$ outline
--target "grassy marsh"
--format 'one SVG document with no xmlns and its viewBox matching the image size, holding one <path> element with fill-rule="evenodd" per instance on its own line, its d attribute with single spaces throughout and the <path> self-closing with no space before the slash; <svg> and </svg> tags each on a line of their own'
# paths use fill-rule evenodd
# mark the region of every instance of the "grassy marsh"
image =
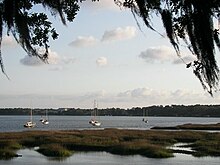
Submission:
<svg viewBox="0 0 220 165">
<path fill-rule="evenodd" d="M 215 133 L 191 131 L 170 131 L 148 130 L 131 130 L 109 129 L 105 129 L 103 130 L 79 130 L 47 131 L 36 131 L 14 132 L 0 133 L 0 144 L 1 148 L 0 153 L 0 159 L 7 159 L 16 156 L 16 150 L 22 148 L 39 147 L 38 152 L 46 156 L 55 157 L 67 157 L 72 155 L 76 151 L 105 151 L 113 154 L 126 155 L 134 155 L 138 154 L 144 156 L 154 158 L 166 158 L 174 156 L 173 153 L 176 152 L 168 147 L 176 143 L 190 143 L 190 147 L 192 147 L 194 151 L 194 156 L 220 156 L 220 133 Z"/>
</svg>

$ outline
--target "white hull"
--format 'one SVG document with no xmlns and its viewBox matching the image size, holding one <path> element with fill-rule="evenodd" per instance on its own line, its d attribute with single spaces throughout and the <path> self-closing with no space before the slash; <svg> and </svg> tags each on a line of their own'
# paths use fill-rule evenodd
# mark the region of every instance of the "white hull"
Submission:
<svg viewBox="0 0 220 165">
<path fill-rule="evenodd" d="M 24 127 L 28 128 L 32 128 L 35 127 L 36 123 L 34 123 L 30 121 L 28 122 L 25 124 L 24 123 Z"/>
<path fill-rule="evenodd" d="M 42 124 L 47 125 L 49 124 L 48 115 L 47 116 L 47 112 L 46 110 L 46 114 L 44 119 L 42 116 L 40 120 Z"/>
<path fill-rule="evenodd" d="M 96 120 L 90 120 L 89 123 L 90 124 L 93 126 L 101 126 L 101 122 L 100 122 Z"/>
<path fill-rule="evenodd" d="M 41 122 L 45 125 L 48 125 L 49 123 L 49 121 L 47 120 L 45 120 Z"/>
</svg>

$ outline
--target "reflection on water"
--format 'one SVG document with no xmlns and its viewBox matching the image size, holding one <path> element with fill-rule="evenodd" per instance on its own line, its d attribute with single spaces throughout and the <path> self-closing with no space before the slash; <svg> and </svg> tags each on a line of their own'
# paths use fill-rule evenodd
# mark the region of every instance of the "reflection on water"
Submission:
<svg viewBox="0 0 220 165">
<path fill-rule="evenodd" d="M 0 164 L 3 165 L 43 165 L 41 164 L 48 165 L 73 165 L 71 164 L 78 165 L 188 165 L 186 164 L 195 165 L 219 165 L 220 161 L 220 157 L 207 157 L 197 158 L 190 155 L 180 154 L 175 154 L 175 157 L 172 158 L 160 159 L 147 158 L 142 156 L 137 155 L 133 156 L 125 156 L 115 155 L 105 152 L 78 152 L 71 156 L 71 157 L 64 159 L 52 159 L 44 156 L 33 150 L 27 149 L 22 149 L 24 150 L 19 150 L 18 153 L 22 155 L 22 157 L 11 159 L 13 160 L 3 161 L 5 160 L 0 160 Z"/>
<path fill-rule="evenodd" d="M 193 152 L 192 148 L 187 146 L 191 144 L 192 143 L 177 143 L 172 146 L 168 147 L 169 149 L 178 150 L 186 151 Z"/>
</svg>

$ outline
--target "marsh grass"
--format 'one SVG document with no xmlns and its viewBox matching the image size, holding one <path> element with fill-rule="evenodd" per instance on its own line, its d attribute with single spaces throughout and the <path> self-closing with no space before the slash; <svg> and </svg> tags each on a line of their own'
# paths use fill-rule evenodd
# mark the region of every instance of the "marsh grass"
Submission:
<svg viewBox="0 0 220 165">
<path fill-rule="evenodd" d="M 17 150 L 22 148 L 22 145 L 17 142 L 18 141 L 12 140 L 1 140 L 0 143 L 0 148 L 2 149 L 6 148 L 10 149 Z"/>
<path fill-rule="evenodd" d="M 10 149 L 4 148 L 5 149 L 0 149 L 0 160 L 9 160 L 13 158 L 18 156 L 15 151 L 14 151 Z"/>
<path fill-rule="evenodd" d="M 21 149 L 22 147 L 19 143 L 14 140 L 10 140 L 9 138 L 9 140 L 5 139 L 6 140 L 0 140 L 0 159 L 4 159 L 6 160 L 10 159 L 14 157 L 15 157 L 19 156 L 16 154 L 16 150 Z"/>
<path fill-rule="evenodd" d="M 137 142 L 131 143 L 125 142 L 115 146 L 112 147 L 107 151 L 113 154 L 124 155 L 134 155 L 138 154 L 144 156 L 152 158 L 164 158 L 173 157 L 173 153 L 168 149 L 163 148 L 162 146 L 148 143 L 141 141 L 143 142 L 139 142 L 135 141 Z"/>
<path fill-rule="evenodd" d="M 220 139 L 214 139 L 210 140 L 207 141 L 205 140 L 200 140 L 190 146 L 196 151 L 198 152 L 195 152 L 194 156 L 200 157 L 203 156 L 210 156 L 208 155 L 216 156 L 220 156 Z"/>
<path fill-rule="evenodd" d="M 4 133 L 0 133 L 0 144 L 1 148 L 5 149 L 7 154 L 0 154 L 1 159 L 3 158 L 10 157 L 8 152 L 13 152 L 20 147 L 29 148 L 39 146 L 38 152 L 42 153 L 44 155 L 52 157 L 67 157 L 71 155 L 75 151 L 105 151 L 113 154 L 128 155 L 134 155 L 138 154 L 144 156 L 154 158 L 165 158 L 172 157 L 175 151 L 166 148 L 169 146 L 171 146 L 176 143 L 191 143 L 191 147 L 195 150 L 195 155 L 199 155 L 220 156 L 220 133 L 214 133 L 190 131 L 174 131 L 142 130 L 129 130 L 107 129 L 102 130 L 81 130 L 49 131 L 30 131 L 22 132 Z M 15 155 L 11 154 L 12 158 Z"/>
<path fill-rule="evenodd" d="M 73 152 L 70 151 L 62 146 L 62 145 L 56 143 L 54 144 L 48 144 L 40 146 L 38 150 L 37 151 L 42 154 L 46 156 L 53 157 L 67 157 L 71 156 Z"/>
<path fill-rule="evenodd" d="M 150 128 L 153 129 L 159 129 L 174 130 L 220 130 L 220 123 L 212 124 L 196 124 L 188 123 L 186 124 L 174 126 L 162 127 L 155 126 L 157 127 Z"/>
</svg>

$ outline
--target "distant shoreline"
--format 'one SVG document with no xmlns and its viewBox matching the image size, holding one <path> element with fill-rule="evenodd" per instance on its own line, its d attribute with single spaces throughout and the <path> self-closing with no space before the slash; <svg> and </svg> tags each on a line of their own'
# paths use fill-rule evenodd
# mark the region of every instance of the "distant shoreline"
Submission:
<svg viewBox="0 0 220 165">
<path fill-rule="evenodd" d="M 198 104 L 194 105 L 164 105 L 166 106 L 160 105 L 156 105 L 145 107 L 133 107 L 128 109 L 118 108 L 99 108 L 98 111 L 98 115 L 101 116 L 143 116 L 164 117 L 220 117 L 220 105 L 203 105 Z M 56 108 L 58 109 L 50 108 L 32 108 L 34 115 L 44 115 L 46 110 L 48 111 L 48 115 L 54 115 L 75 116 L 91 116 L 91 113 L 93 109 L 69 108 Z M 0 115 L 28 115 L 30 111 L 30 108 L 0 108 Z"/>
<path fill-rule="evenodd" d="M 185 124 L 176 126 L 160 127 L 162 126 L 158 127 L 160 126 L 153 127 L 150 129 L 165 130 L 220 130 L 220 123 L 212 124 L 194 124 L 189 123 Z"/>
</svg>

